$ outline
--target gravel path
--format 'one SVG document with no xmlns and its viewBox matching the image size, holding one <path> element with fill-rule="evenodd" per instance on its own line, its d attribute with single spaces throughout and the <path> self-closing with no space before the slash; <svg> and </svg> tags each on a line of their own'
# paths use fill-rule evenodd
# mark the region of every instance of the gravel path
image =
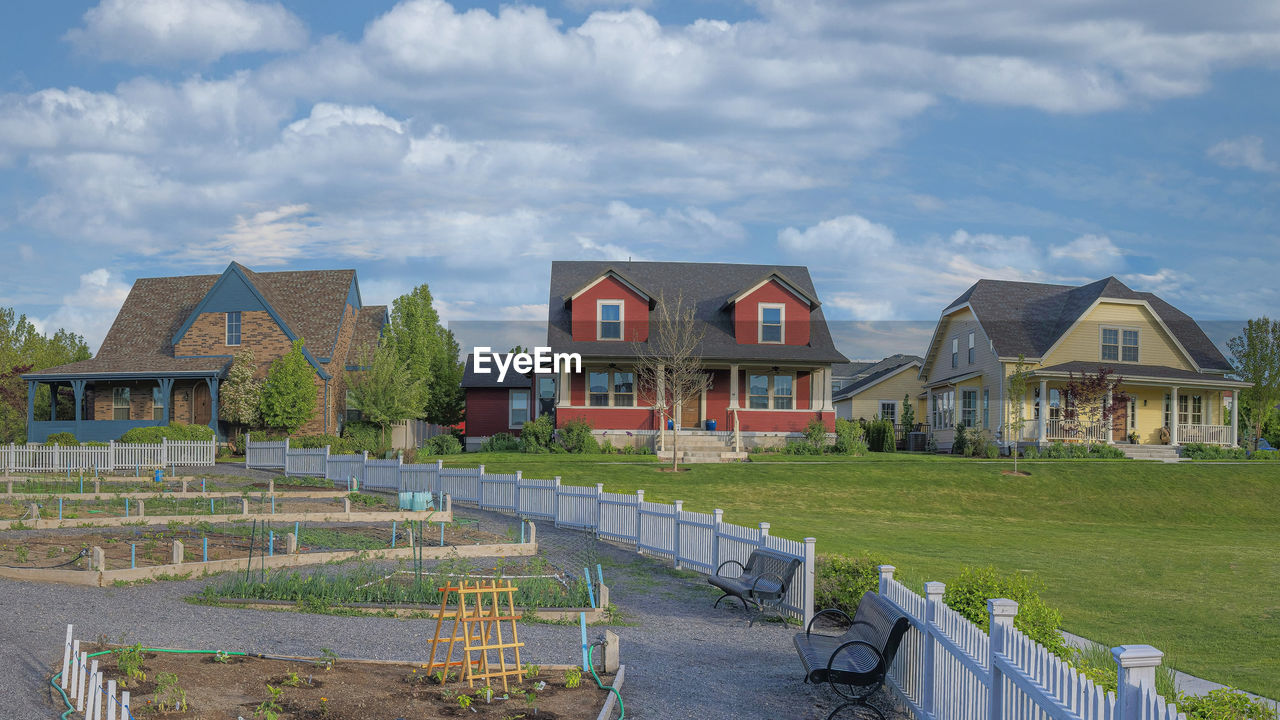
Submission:
<svg viewBox="0 0 1280 720">
<path fill-rule="evenodd" d="M 822 718 L 833 707 L 831 690 L 802 684 L 799 665 L 790 641 L 795 628 L 768 622 L 749 627 L 741 609 L 709 608 L 717 595 L 701 576 L 672 570 L 669 563 L 594 539 L 586 533 L 557 529 L 545 523 L 537 525 L 541 550 L 565 569 L 600 563 L 623 624 L 610 628 L 620 636 L 622 662 L 629 667 L 622 693 L 629 718 L 644 720 L 695 718 Z M 430 621 L 366 617 L 336 617 L 198 606 L 183 602 L 210 580 L 158 583 L 133 587 L 92 588 L 26 583 L 0 579 L 0 611 L 6 619 L 0 650 L 6 660 L 0 667 L 0 706 L 12 720 L 58 717 L 48 698 L 49 669 L 59 662 L 66 623 L 76 624 L 76 637 L 163 646 L 205 649 L 241 649 L 255 652 L 312 655 L 329 646 L 342 657 L 419 660 L 433 628 Z M 543 663 L 577 663 L 581 653 L 578 627 L 546 624 L 521 624 L 520 634 L 527 647 L 522 655 Z M 460 515 L 480 518 L 484 524 L 510 522 L 503 516 L 455 507 Z M 882 690 L 875 703 L 886 711 L 893 705 Z M 592 638 L 604 633 L 601 627 L 587 629 Z"/>
</svg>

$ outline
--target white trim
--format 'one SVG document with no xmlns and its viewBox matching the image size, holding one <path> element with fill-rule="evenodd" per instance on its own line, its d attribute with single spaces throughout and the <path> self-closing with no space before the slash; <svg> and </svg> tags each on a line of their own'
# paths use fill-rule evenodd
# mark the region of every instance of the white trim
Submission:
<svg viewBox="0 0 1280 720">
<path fill-rule="evenodd" d="M 1187 350 L 1171 331 L 1160 316 L 1146 300 L 1136 300 L 1109 298 L 1098 298 L 1068 327 L 1041 356 L 1046 358 L 1050 357 L 1060 344 L 1103 302 L 1125 305 L 1136 305 L 1146 308 L 1167 337 L 1181 352 L 1183 356 L 1196 372 L 1203 372 L 1202 368 L 1198 365 Z"/>
<path fill-rule="evenodd" d="M 899 409 L 900 401 L 882 399 L 878 401 L 877 408 L 879 410 L 878 414 L 882 420 L 885 419 L 883 413 L 883 407 L 886 403 L 894 407 L 894 414 L 893 423 L 896 425 L 901 414 Z"/>
<path fill-rule="evenodd" d="M 525 423 L 530 422 L 531 409 L 532 405 L 532 390 L 528 388 L 513 388 L 508 390 L 508 403 L 506 411 L 508 418 L 508 429 L 521 429 Z M 522 393 L 526 396 L 526 408 L 525 406 L 526 417 L 524 421 L 518 425 L 511 423 L 512 413 L 516 408 L 512 406 L 514 396 Z"/>
<path fill-rule="evenodd" d="M 1140 365 L 1142 356 L 1141 343 L 1142 328 L 1129 326 L 1100 324 L 1098 329 L 1099 335 L 1099 363 L 1113 362 L 1134 365 Z M 1117 357 L 1114 361 L 1102 359 L 1102 349 L 1105 344 L 1103 340 L 1103 333 L 1107 330 L 1117 330 Z M 1136 346 L 1139 360 L 1127 361 L 1123 359 L 1125 345 L 1123 341 L 1125 331 L 1138 332 L 1138 342 Z"/>
<path fill-rule="evenodd" d="M 976 340 L 976 331 L 970 330 L 968 334 L 968 364 L 972 366 L 975 362 L 976 356 L 975 338 Z"/>
<path fill-rule="evenodd" d="M 614 270 L 610 269 L 596 278 L 570 297 L 571 302 L 594 287 L 606 278 L 612 277 L 629 289 L 634 292 L 646 301 L 652 300 L 649 295 L 619 275 Z"/>
<path fill-rule="evenodd" d="M 596 329 L 595 340 L 603 342 L 622 342 L 625 338 L 625 301 L 622 299 L 598 299 L 596 305 Z M 618 321 L 619 331 L 617 338 L 603 338 L 601 334 L 603 321 L 602 316 L 602 308 L 607 305 L 617 305 L 619 309 L 619 317 Z"/>
<path fill-rule="evenodd" d="M 729 302 L 735 305 L 745 298 L 771 282 L 775 282 L 803 303 L 811 308 L 813 307 L 811 301 L 807 298 L 796 288 L 775 273 L 771 274 L 747 290 L 732 298 Z"/>
<path fill-rule="evenodd" d="M 951 337 L 951 369 L 959 369 L 959 337 Z"/>
<path fill-rule="evenodd" d="M 762 303 L 757 303 L 757 344 L 786 344 L 786 319 L 785 314 L 786 308 L 785 304 L 779 303 Z M 780 339 L 777 341 L 765 341 L 763 338 L 763 330 L 764 326 L 763 313 L 765 309 L 775 309 L 779 309 L 779 331 Z"/>
<path fill-rule="evenodd" d="M 638 390 L 635 369 L 612 368 L 604 367 L 584 368 L 584 377 L 586 388 L 586 408 L 645 409 L 649 409 L 639 404 Z M 632 375 L 632 390 L 631 394 L 633 399 L 631 405 L 615 405 L 616 386 L 615 375 L 620 373 L 626 373 Z M 591 395 L 600 393 L 592 393 L 590 376 L 596 373 L 602 373 L 606 375 L 606 384 L 608 400 L 606 405 L 600 406 L 591 404 Z"/>
<path fill-rule="evenodd" d="M 776 373 L 770 370 L 762 372 L 752 372 L 749 368 L 746 372 L 747 378 L 747 407 L 739 409 L 751 411 L 787 411 L 798 410 L 797 405 L 797 373 L 780 371 Z M 776 396 L 774 378 L 784 376 L 791 378 L 791 394 L 787 396 Z M 765 395 L 752 395 L 751 390 L 751 375 L 763 376 L 767 378 Z M 767 407 L 761 408 L 750 408 L 751 397 L 767 397 Z M 791 408 L 774 408 L 775 397 L 789 397 L 791 401 Z M 806 408 L 804 412 L 816 412 L 814 408 Z M 811 376 L 811 387 L 813 381 Z"/>
</svg>

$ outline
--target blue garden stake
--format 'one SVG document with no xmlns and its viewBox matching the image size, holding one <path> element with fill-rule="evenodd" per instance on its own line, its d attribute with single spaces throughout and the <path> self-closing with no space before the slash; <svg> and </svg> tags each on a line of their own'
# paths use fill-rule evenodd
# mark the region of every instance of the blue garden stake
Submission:
<svg viewBox="0 0 1280 720">
<path fill-rule="evenodd" d="M 201 492 L 204 493 L 206 492 L 206 480 L 202 478 L 202 487 Z"/>
<path fill-rule="evenodd" d="M 274 495 L 272 495 L 271 500 L 271 513 L 274 514 L 276 513 L 276 499 Z"/>
<path fill-rule="evenodd" d="M 297 521 L 295 521 L 295 540 L 300 543 L 300 539 L 299 528 L 300 523 Z"/>
<path fill-rule="evenodd" d="M 586 622 L 585 613 L 580 613 L 581 642 L 582 654 L 582 667 L 587 670 L 588 667 L 588 651 Z"/>
<path fill-rule="evenodd" d="M 129 498 L 125 498 L 125 518 L 129 518 L 130 504 Z"/>
<path fill-rule="evenodd" d="M 203 538 L 203 561 L 207 563 L 208 561 L 208 540 L 207 536 Z"/>
<path fill-rule="evenodd" d="M 215 514 L 214 504 L 214 500 L 215 499 L 211 498 L 209 499 L 210 513 L 211 515 Z"/>
<path fill-rule="evenodd" d="M 601 564 L 597 563 L 597 577 L 599 586 L 604 586 L 603 580 L 602 569 Z"/>
<path fill-rule="evenodd" d="M 440 546 L 443 547 L 445 543 L 444 542 L 444 537 L 445 531 L 444 524 L 443 521 L 440 525 Z"/>
<path fill-rule="evenodd" d="M 522 519 L 520 522 L 520 534 L 521 536 L 520 541 L 523 545 L 526 541 L 526 532 L 525 521 Z"/>
<path fill-rule="evenodd" d="M 397 525 L 396 521 L 393 521 L 392 531 L 391 538 L 391 547 L 393 550 L 396 546 L 396 533 Z"/>
<path fill-rule="evenodd" d="M 589 569 L 584 567 L 584 575 L 589 595 L 590 602 L 592 609 L 596 608 L 596 603 L 590 575 Z"/>
<path fill-rule="evenodd" d="M 58 515 L 60 522 L 63 518 L 63 498 L 59 497 L 58 501 L 59 505 L 59 515 Z"/>
<path fill-rule="evenodd" d="M 269 556 L 274 556 L 274 530 L 269 530 Z"/>
<path fill-rule="evenodd" d="M 136 568 L 136 544 L 131 544 L 131 569 Z"/>
<path fill-rule="evenodd" d="M 84 486 L 83 475 L 80 479 L 80 488 L 79 492 L 82 494 L 84 493 Z"/>
</svg>

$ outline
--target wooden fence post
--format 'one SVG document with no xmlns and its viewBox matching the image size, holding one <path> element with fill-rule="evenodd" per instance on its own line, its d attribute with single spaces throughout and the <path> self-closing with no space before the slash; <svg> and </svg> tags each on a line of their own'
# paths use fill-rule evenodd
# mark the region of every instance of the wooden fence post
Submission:
<svg viewBox="0 0 1280 720">
<path fill-rule="evenodd" d="M 245 516 L 249 515 L 249 502 L 247 498 L 241 498 L 242 502 L 241 515 Z"/>
<path fill-rule="evenodd" d="M 106 570 L 105 563 L 105 554 L 101 547 L 95 546 L 91 548 L 91 555 L 90 562 L 92 570 L 101 572 Z"/>
<path fill-rule="evenodd" d="M 713 510 L 713 517 L 712 554 L 711 564 L 712 566 L 712 575 L 717 571 L 720 563 L 720 542 L 721 528 L 723 521 L 723 510 L 718 508 Z"/>
<path fill-rule="evenodd" d="M 883 595 L 887 594 L 888 588 L 888 582 L 893 579 L 893 575 L 896 568 L 891 565 L 878 565 L 879 578 L 878 589 L 879 594 Z"/>
<path fill-rule="evenodd" d="M 816 538 L 806 537 L 804 541 L 804 563 L 803 567 L 804 577 L 804 585 L 802 599 L 803 621 L 806 629 L 815 612 L 815 588 L 816 576 L 815 571 L 816 551 Z"/>
<path fill-rule="evenodd" d="M 676 500 L 672 502 L 674 507 L 673 526 L 673 565 L 675 569 L 681 569 L 681 545 L 680 541 L 681 517 L 683 500 Z"/>
<path fill-rule="evenodd" d="M 642 535 L 642 522 L 643 516 L 642 505 L 644 501 L 644 490 L 639 488 L 636 492 L 635 513 L 635 536 L 633 540 L 638 547 L 641 541 Z"/>
<path fill-rule="evenodd" d="M 142 499 L 138 499 L 137 503 L 138 507 L 138 517 L 140 518 L 145 517 L 145 501 Z"/>
<path fill-rule="evenodd" d="M 62 671 L 60 675 L 60 687 L 65 690 L 68 686 L 69 682 L 68 674 L 71 667 L 71 658 L 73 635 L 73 625 L 69 624 L 67 628 L 62 666 Z"/>
<path fill-rule="evenodd" d="M 185 553 L 184 544 L 180 541 L 175 539 L 173 542 L 172 551 L 172 564 L 183 564 L 185 557 Z"/>
<path fill-rule="evenodd" d="M 560 526 L 559 519 L 559 512 L 560 506 L 559 501 L 561 480 L 560 476 L 554 476 L 553 495 L 553 524 L 556 528 Z"/>
<path fill-rule="evenodd" d="M 513 502 L 514 508 L 513 512 L 517 515 L 520 514 L 521 485 L 522 475 L 522 471 L 517 470 L 515 474 L 515 480 L 513 490 Z"/>
<path fill-rule="evenodd" d="M 768 536 L 771 525 L 767 522 L 759 522 L 759 536 L 757 546 L 762 549 L 766 549 L 767 545 L 766 540 Z"/>
<path fill-rule="evenodd" d="M 1005 655 L 1008 644 L 1007 631 L 1013 627 L 1013 622 L 1018 610 L 1018 604 L 1014 601 L 1002 598 L 988 599 L 989 629 L 989 645 L 990 657 L 988 691 L 988 720 L 1004 720 L 1004 674 L 1001 670 L 999 656 Z"/>
<path fill-rule="evenodd" d="M 162 437 L 160 448 L 159 464 L 162 469 L 167 464 L 168 450 L 168 442 L 166 437 Z"/>
<path fill-rule="evenodd" d="M 1163 652 L 1149 645 L 1124 645 L 1112 648 L 1112 654 L 1117 665 L 1118 681 L 1116 697 L 1116 720 L 1139 720 L 1143 717 L 1142 702 L 1145 693 L 1155 689 L 1155 668 L 1161 664 Z"/>
<path fill-rule="evenodd" d="M 926 600 L 923 636 L 923 673 L 921 689 L 921 707 L 927 716 L 935 716 L 934 682 L 935 668 L 935 656 L 937 649 L 937 642 L 933 627 L 937 621 L 945 590 L 945 584 L 941 582 L 926 582 L 924 586 Z"/>
</svg>

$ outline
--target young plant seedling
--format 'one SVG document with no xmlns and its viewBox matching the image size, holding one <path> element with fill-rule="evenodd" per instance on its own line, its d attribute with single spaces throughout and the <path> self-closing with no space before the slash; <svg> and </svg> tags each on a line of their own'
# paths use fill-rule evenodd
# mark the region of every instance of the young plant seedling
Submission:
<svg viewBox="0 0 1280 720">
<path fill-rule="evenodd" d="M 581 668 L 576 667 L 572 667 L 565 670 L 564 679 L 565 687 L 571 689 L 580 687 L 582 672 Z"/>
<path fill-rule="evenodd" d="M 540 672 L 541 666 L 530 663 L 525 663 L 523 666 L 525 679 L 534 679 Z"/>
</svg>

